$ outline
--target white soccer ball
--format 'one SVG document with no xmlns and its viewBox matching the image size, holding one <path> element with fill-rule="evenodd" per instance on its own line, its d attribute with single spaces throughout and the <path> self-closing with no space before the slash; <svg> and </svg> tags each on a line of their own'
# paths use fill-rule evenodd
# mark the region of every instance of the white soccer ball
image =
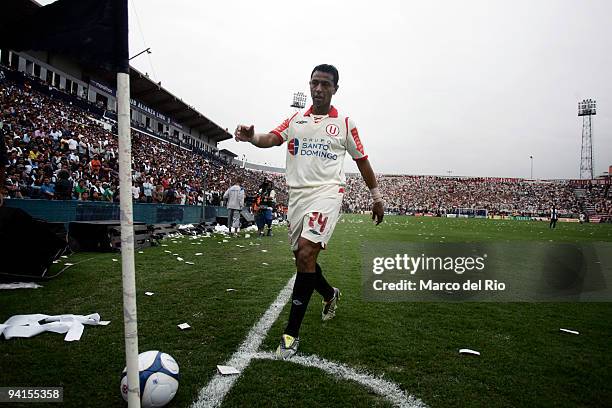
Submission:
<svg viewBox="0 0 612 408">
<path fill-rule="evenodd" d="M 168 354 L 156 350 L 143 352 L 139 354 L 139 372 L 141 403 L 142 408 L 149 408 L 162 407 L 169 403 L 175 396 L 179 385 L 179 367 L 175 359 Z M 123 371 L 121 378 L 121 394 L 127 402 L 128 389 L 127 384 L 127 366 Z"/>
</svg>

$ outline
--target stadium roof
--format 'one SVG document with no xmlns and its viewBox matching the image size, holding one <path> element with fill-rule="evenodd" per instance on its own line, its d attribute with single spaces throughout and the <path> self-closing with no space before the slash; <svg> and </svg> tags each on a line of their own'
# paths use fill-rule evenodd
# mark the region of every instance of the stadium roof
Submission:
<svg viewBox="0 0 612 408">
<path fill-rule="evenodd" d="M 217 142 L 227 140 L 233 137 L 227 130 L 221 127 L 176 96 L 161 86 L 161 82 L 155 83 L 146 75 L 130 66 L 130 86 L 132 98 L 169 117 L 177 123 L 195 130 L 195 136 L 199 136 L 200 132 L 205 136 Z M 2 14 L 14 18 L 25 16 L 35 10 L 42 5 L 33 0 L 2 0 Z M 116 85 L 116 76 L 112 73 L 98 69 L 88 69 L 84 68 L 92 77 L 99 78 L 109 84 Z"/>
<path fill-rule="evenodd" d="M 227 149 L 222 149 L 219 151 L 219 155 L 220 154 L 233 157 L 237 157 L 238 155 L 234 153 Z"/>
<path fill-rule="evenodd" d="M 130 81 L 131 97 L 143 103 L 147 106 L 169 117 L 174 121 L 180 124 L 191 128 L 197 132 L 201 132 L 206 136 L 219 142 L 233 137 L 229 132 L 218 125 L 178 97 L 174 95 L 161 86 L 161 82 L 157 83 L 153 82 L 147 75 L 142 73 L 134 68 L 130 66 Z M 110 74 L 105 72 L 104 74 L 108 76 Z M 113 80 L 110 84 L 117 82 Z"/>
</svg>

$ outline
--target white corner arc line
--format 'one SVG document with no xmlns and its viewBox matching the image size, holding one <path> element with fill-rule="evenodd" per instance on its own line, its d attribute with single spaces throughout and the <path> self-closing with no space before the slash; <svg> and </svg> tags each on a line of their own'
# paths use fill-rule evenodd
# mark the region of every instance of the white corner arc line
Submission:
<svg viewBox="0 0 612 408">
<path fill-rule="evenodd" d="M 234 366 L 241 373 L 247 368 L 271 327 L 278 317 L 291 296 L 295 279 L 295 275 L 293 275 L 279 294 L 275 300 L 260 319 L 250 330 L 245 339 L 238 349 L 224 365 Z M 191 408 L 219 407 L 225 396 L 230 390 L 241 374 L 226 376 L 216 373 L 207 386 L 201 390 L 196 401 L 192 404 Z"/>
<path fill-rule="evenodd" d="M 315 355 L 310 355 L 306 356 L 298 354 L 285 361 L 305 366 L 317 368 L 336 378 L 340 378 L 356 382 L 368 389 L 385 398 L 395 406 L 403 408 L 426 408 L 427 406 L 422 400 L 406 393 L 395 383 L 378 376 L 354 369 L 344 364 L 331 361 L 321 358 Z M 263 359 L 276 360 L 275 354 L 270 352 L 260 352 L 252 356 L 256 359 Z"/>
<path fill-rule="evenodd" d="M 219 407 L 234 384 L 253 359 L 263 359 L 276 360 L 273 352 L 257 352 L 269 330 L 280 314 L 285 305 L 290 299 L 295 278 L 295 274 L 287 283 L 275 300 L 260 319 L 250 330 L 245 339 L 238 349 L 224 365 L 234 366 L 240 373 L 236 375 L 222 376 L 217 372 L 207 385 L 200 392 L 197 400 L 192 403 L 191 408 L 200 408 Z M 357 370 L 343 364 L 323 359 L 315 355 L 305 356 L 299 354 L 286 361 L 304 366 L 318 368 L 335 377 L 353 381 L 369 389 L 388 400 L 395 406 L 403 408 L 426 408 L 427 406 L 422 400 L 406 393 L 395 383 L 362 371 Z"/>
</svg>

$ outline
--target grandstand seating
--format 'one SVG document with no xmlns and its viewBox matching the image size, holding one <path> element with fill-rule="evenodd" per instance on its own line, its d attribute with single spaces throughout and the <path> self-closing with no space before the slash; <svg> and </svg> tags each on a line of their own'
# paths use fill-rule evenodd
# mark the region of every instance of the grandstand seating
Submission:
<svg viewBox="0 0 612 408">
<path fill-rule="evenodd" d="M 104 112 L 82 103 L 73 103 L 74 95 L 63 95 L 58 89 L 48 93 L 38 80 L 30 78 L 22 84 L 6 80 L 0 84 L 0 134 L 5 138 L 9 159 L 7 169 L 6 194 L 12 198 L 66 199 L 94 201 L 118 201 L 118 141 L 112 131 L 114 118 L 105 117 Z M 401 213 L 421 212 L 444 213 L 460 208 L 486 209 L 491 214 L 510 214 L 546 216 L 554 204 L 562 216 L 576 216 L 583 211 L 587 214 L 612 215 L 612 198 L 609 184 L 597 185 L 574 185 L 570 180 L 530 181 L 515 179 L 390 175 L 381 175 L 378 180 L 390 212 Z M 164 135 L 156 135 L 151 130 L 132 129 L 134 199 L 141 202 L 198 205 L 205 199 L 208 204 L 218 205 L 222 194 L 239 175 L 243 179 L 247 195 L 254 195 L 264 176 L 274 181 L 278 203 L 287 203 L 287 190 L 283 175 L 243 169 L 205 151 L 198 151 Z M 349 175 L 343 209 L 346 213 L 371 210 L 370 195 L 359 175 Z M 201 193 L 205 186 L 206 197 Z"/>
</svg>

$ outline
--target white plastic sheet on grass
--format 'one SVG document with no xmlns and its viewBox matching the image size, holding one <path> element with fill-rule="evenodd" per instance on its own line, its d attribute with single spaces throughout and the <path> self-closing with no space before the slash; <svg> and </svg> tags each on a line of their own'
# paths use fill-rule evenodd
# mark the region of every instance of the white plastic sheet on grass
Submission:
<svg viewBox="0 0 612 408">
<path fill-rule="evenodd" d="M 23 338 L 29 338 L 48 331 L 62 334 L 66 333 L 64 341 L 76 341 L 80 340 L 84 329 L 84 325 L 89 325 L 93 326 L 100 325 L 108 325 L 111 321 L 101 321 L 98 313 L 87 315 L 72 315 L 74 314 L 58 315 L 32 314 L 26 315 L 16 315 L 9 318 L 4 324 L 0 325 L 0 332 L 7 340 L 14 337 Z"/>
</svg>

